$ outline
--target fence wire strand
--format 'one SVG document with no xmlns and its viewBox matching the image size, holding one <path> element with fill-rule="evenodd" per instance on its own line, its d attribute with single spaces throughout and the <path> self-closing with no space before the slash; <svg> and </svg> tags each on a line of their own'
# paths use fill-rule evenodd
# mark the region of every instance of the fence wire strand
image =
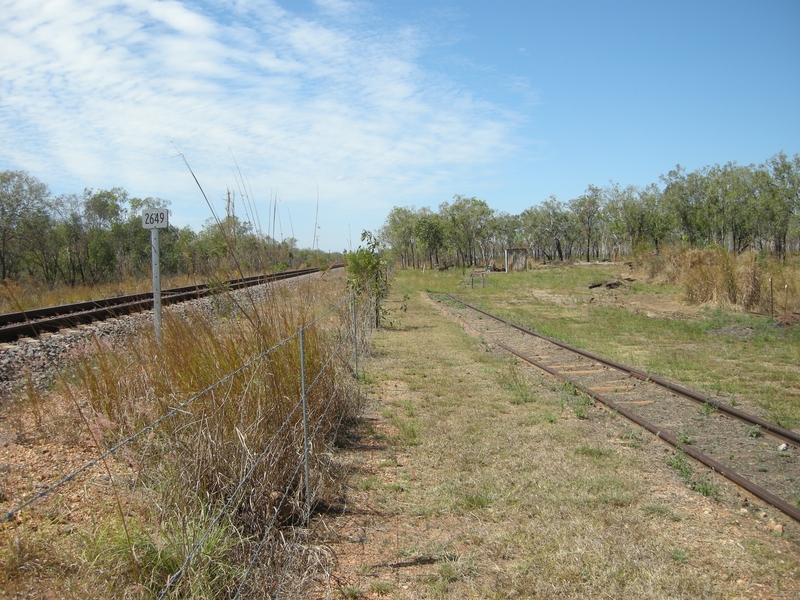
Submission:
<svg viewBox="0 0 800 600">
<path fill-rule="evenodd" d="M 371 330 L 370 303 L 358 303 L 357 299 L 363 291 L 370 292 L 372 277 L 335 304 L 294 333 L 261 353 L 118 443 L 92 460 L 64 476 L 55 483 L 9 511 L 1 518 L 0 522 L 10 521 L 21 511 L 49 495 L 102 461 L 178 414 L 192 414 L 186 409 L 199 399 L 209 394 L 213 395 L 218 388 L 229 381 L 233 388 L 235 377 L 299 336 L 302 330 L 309 329 L 350 301 L 354 303 L 353 319 L 347 333 L 338 340 L 307 389 L 311 391 L 327 371 L 346 343 L 352 339 L 355 349 L 355 358 L 352 354 L 347 360 L 348 364 L 358 357 L 360 339 L 366 338 Z M 232 507 L 241 502 L 240 493 L 251 478 L 257 468 L 272 449 L 280 434 L 286 429 L 303 402 L 298 401 L 275 432 L 228 498 L 196 542 L 177 571 L 170 577 L 158 596 L 159 600 L 165 598 L 183 574 L 212 530 Z M 289 492 L 304 463 L 304 459 L 300 458 L 277 505 L 271 518 L 265 525 L 259 544 L 252 554 L 247 568 L 233 596 L 234 600 L 240 597 L 253 570 L 257 565 L 264 547 L 270 537 L 281 510 L 289 497 Z M 315 439 L 337 397 L 332 394 L 321 414 L 316 418 L 317 422 L 310 439 Z M 323 445 L 330 447 L 335 444 L 347 410 L 342 408 L 332 438 Z M 276 590 L 276 595 L 280 593 L 285 577 L 295 558 L 295 553 L 291 553 Z M 321 487 L 327 469 L 322 468 L 312 496 L 316 497 Z M 247 383 L 247 390 L 254 379 L 254 373 Z M 230 389 L 222 404 L 226 404 L 230 395 Z"/>
<path fill-rule="evenodd" d="M 299 335 L 299 330 L 294 334 L 271 347 L 211 385 L 130 436 L 126 438 L 99 456 L 68 474 L 51 486 L 37 493 L 31 498 L 8 512 L 1 518 L 0 522 L 6 522 L 12 520 L 15 515 L 25 508 L 50 494 L 82 473 L 96 465 L 107 457 L 114 454 L 122 448 L 177 414 L 184 412 L 185 408 L 212 391 L 261 360 Z"/>
<path fill-rule="evenodd" d="M 218 523 L 229 507 L 233 505 L 233 501 L 250 478 L 258 465 L 270 449 L 273 442 L 300 405 L 298 401 L 280 428 L 272 437 L 267 447 L 259 456 L 251 468 L 239 483 L 229 499 L 217 514 L 201 537 L 195 544 L 179 569 L 173 574 L 165 587 L 158 596 L 159 600 L 165 598 L 170 589 L 179 579 L 214 526 Z M 294 478 L 305 461 L 301 459 L 289 483 L 273 518 L 267 526 L 256 556 L 250 563 L 246 574 L 236 593 L 237 598 L 260 552 L 262 544 L 267 538 L 279 511 L 285 500 Z M 349 335 L 341 338 L 306 390 L 310 391 L 324 373 L 337 354 L 349 337 Z M 305 330 L 320 322 L 324 317 L 328 316 L 347 302 L 355 299 L 357 292 L 353 292 L 324 312 L 301 329 Z M 322 424 L 322 420 L 326 415 L 333 402 L 333 396 L 328 402 L 310 439 L 314 439 Z M 344 410 L 336 427 L 336 436 L 344 415 Z M 286 339 L 284 343 L 299 336 L 300 331 L 290 338 Z M 369 282 L 365 282 L 358 290 L 364 289 Z"/>
</svg>

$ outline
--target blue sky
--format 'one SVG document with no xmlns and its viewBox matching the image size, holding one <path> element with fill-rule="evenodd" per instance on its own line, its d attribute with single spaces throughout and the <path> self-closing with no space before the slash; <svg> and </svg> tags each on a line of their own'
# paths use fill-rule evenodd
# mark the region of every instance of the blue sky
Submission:
<svg viewBox="0 0 800 600">
<path fill-rule="evenodd" d="M 0 0 L 0 169 L 26 169 L 59 194 L 119 186 L 140 197 L 153 196 L 171 200 L 172 223 L 199 228 L 211 214 L 178 153 L 182 152 L 219 210 L 227 188 L 237 192 L 236 163 L 246 178 L 265 231 L 271 198 L 279 197 L 276 238 L 294 236 L 304 248 L 311 245 L 319 190 L 318 246 L 325 251 L 356 247 L 362 229 L 379 229 L 392 206 L 437 207 L 457 194 L 480 197 L 496 209 L 515 214 L 554 195 L 565 201 L 580 195 L 589 184 L 648 185 L 679 163 L 690 170 L 717 163 L 758 164 L 780 151 L 800 154 L 800 1 L 562 1 L 494 2 L 431 0 L 227 0 L 199 2 L 172 0 Z"/>
</svg>

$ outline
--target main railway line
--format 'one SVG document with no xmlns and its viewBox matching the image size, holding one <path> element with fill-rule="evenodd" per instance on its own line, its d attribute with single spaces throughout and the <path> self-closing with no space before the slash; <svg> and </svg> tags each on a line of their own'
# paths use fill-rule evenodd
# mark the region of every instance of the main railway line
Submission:
<svg viewBox="0 0 800 600">
<path fill-rule="evenodd" d="M 13 342 L 23 336 L 34 337 L 44 333 L 56 332 L 61 329 L 144 311 L 153 309 L 153 293 L 139 293 L 128 295 L 5 314 L 0 315 L 0 342 Z M 223 291 L 231 291 L 311 274 L 319 271 L 319 268 L 307 268 L 229 280 L 219 284 L 201 284 L 162 290 L 162 305 L 169 305 L 205 297 Z"/>
<path fill-rule="evenodd" d="M 800 523 L 800 453 L 800 433 L 780 426 L 765 419 L 662 378 L 555 340 L 463 301 L 450 294 L 444 295 L 476 317 L 473 324 L 486 339 L 520 359 L 546 372 L 649 431 L 681 452 L 699 461 L 759 499 Z"/>
</svg>

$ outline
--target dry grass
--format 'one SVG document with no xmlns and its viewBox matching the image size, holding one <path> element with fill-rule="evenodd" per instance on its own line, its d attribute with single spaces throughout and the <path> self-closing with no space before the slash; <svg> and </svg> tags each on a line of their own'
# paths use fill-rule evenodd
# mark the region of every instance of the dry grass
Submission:
<svg viewBox="0 0 800 600">
<path fill-rule="evenodd" d="M 7 313 L 44 307 L 61 305 L 102 298 L 107 298 L 143 292 L 152 292 L 152 282 L 151 278 L 129 279 L 123 281 L 93 286 L 77 286 L 73 287 L 61 284 L 54 287 L 7 280 L 0 286 L 0 313 Z M 162 276 L 162 284 L 163 288 L 197 285 L 206 281 L 187 275 Z"/>
<path fill-rule="evenodd" d="M 460 280 L 435 273 L 423 280 L 416 274 L 400 274 L 388 306 L 399 305 L 402 294 L 410 294 L 407 312 L 395 315 L 395 326 L 376 335 L 374 355 L 368 366 L 376 406 L 362 430 L 361 449 L 349 455 L 356 472 L 351 491 L 352 514 L 324 523 L 340 565 L 327 589 L 330 597 L 379 598 L 381 593 L 400 598 L 743 598 L 796 596 L 800 557 L 795 528 L 775 536 L 761 511 L 741 511 L 736 489 L 721 480 L 722 500 L 716 501 L 691 491 L 668 465 L 666 447 L 611 414 L 585 404 L 568 389 L 509 360 L 447 320 L 419 288 L 455 290 Z M 416 429 L 415 444 L 408 444 L 404 429 Z M 573 409 L 583 405 L 587 418 L 578 418 Z"/>
<path fill-rule="evenodd" d="M 347 304 L 311 326 L 312 318 L 343 299 L 344 281 L 331 275 L 292 286 L 274 285 L 265 302 L 219 301 L 217 318 L 198 313 L 179 318 L 165 314 L 162 345 L 144 335 L 119 348 L 98 347 L 95 353 L 79 358 L 57 394 L 17 406 L 7 417 L 17 432 L 13 458 L 21 462 L 0 506 L 7 511 L 37 488 L 37 482 L 47 482 L 169 413 L 190 398 L 194 400 L 119 452 L 3 527 L 0 566 L 8 584 L 34 594 L 53 592 L 65 597 L 155 597 L 179 568 L 187 566 L 168 597 L 230 597 L 235 593 L 251 560 L 255 564 L 241 597 L 263 597 L 263 592 L 302 583 L 297 573 L 327 560 L 322 552 L 304 546 L 303 524 L 306 500 L 301 465 L 303 441 L 298 330 L 303 326 L 312 453 L 311 484 L 315 500 L 328 504 L 336 488 L 325 452 L 341 422 L 357 412 L 359 399 L 351 371 L 352 344 L 339 345 L 351 323 Z M 53 471 L 36 459 L 43 453 L 69 457 Z M 59 514 L 60 526 L 49 525 L 47 514 Z M 223 380 L 214 390 L 202 391 Z"/>
<path fill-rule="evenodd" d="M 36 283 L 7 280 L 0 286 L 0 313 L 7 313 L 92 300 L 146 292 L 152 292 L 152 279 L 148 277 L 135 279 L 130 277 L 121 281 L 90 286 L 78 285 L 74 287 L 60 283 L 53 287 Z M 241 275 L 236 271 L 226 271 L 220 270 L 217 274 L 210 276 L 191 274 L 162 275 L 161 284 L 163 289 L 198 285 L 209 282 L 222 282 L 236 278 L 264 274 L 260 272 L 247 272 Z"/>
<path fill-rule="evenodd" d="M 797 257 L 792 257 L 783 262 L 771 257 L 749 252 L 738 256 L 719 248 L 704 250 L 694 250 L 678 251 L 667 249 L 661 255 L 648 257 L 639 264 L 653 282 L 678 284 L 684 286 L 686 300 L 694 304 L 711 303 L 718 306 L 737 306 L 747 310 L 755 310 L 770 314 L 781 315 L 800 310 L 800 264 Z M 772 293 L 769 285 L 772 279 Z"/>
</svg>

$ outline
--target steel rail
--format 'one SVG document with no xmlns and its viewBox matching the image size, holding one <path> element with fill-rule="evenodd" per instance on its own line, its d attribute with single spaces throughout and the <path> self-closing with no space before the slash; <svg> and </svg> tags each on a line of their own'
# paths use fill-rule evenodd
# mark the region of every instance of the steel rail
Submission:
<svg viewBox="0 0 800 600">
<path fill-rule="evenodd" d="M 43 333 L 54 332 L 64 328 L 148 310 L 153 308 L 152 292 L 129 295 L 19 312 L 0 315 L 0 342 L 14 341 L 21 336 L 37 336 Z M 231 280 L 221 283 L 219 287 L 207 284 L 201 284 L 164 290 L 161 304 L 168 305 L 200 298 L 217 293 L 222 290 L 231 291 L 319 272 L 319 268 L 309 268 Z"/>
<path fill-rule="evenodd" d="M 723 465 L 707 455 L 688 445 L 681 444 L 677 438 L 625 408 L 578 382 L 532 358 L 528 357 L 520 352 L 500 342 L 495 342 L 501 347 L 512 354 L 563 381 L 572 385 L 577 389 L 644 428 L 677 449 L 689 455 L 760 499 L 786 514 L 800 523 L 800 510 L 763 488 Z"/>
<path fill-rule="evenodd" d="M 595 361 L 623 372 L 635 378 L 645 382 L 652 382 L 672 392 L 702 404 L 706 404 L 713 407 L 722 412 L 753 425 L 757 425 L 774 436 L 785 441 L 800 446 L 800 433 L 782 427 L 729 405 L 709 398 L 659 376 L 652 375 L 630 366 L 605 358 L 538 333 L 468 303 L 450 294 L 445 295 L 465 306 L 526 334 L 534 336 Z"/>
</svg>

